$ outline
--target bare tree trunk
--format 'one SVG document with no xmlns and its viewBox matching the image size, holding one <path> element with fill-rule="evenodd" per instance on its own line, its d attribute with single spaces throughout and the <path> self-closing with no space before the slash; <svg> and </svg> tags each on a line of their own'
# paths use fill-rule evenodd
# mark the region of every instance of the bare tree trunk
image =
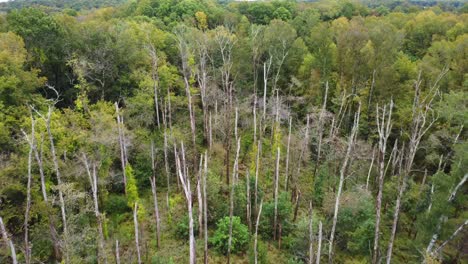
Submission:
<svg viewBox="0 0 468 264">
<path fill-rule="evenodd" d="M 60 186 L 62 185 L 61 176 L 58 162 L 55 148 L 54 139 L 51 130 L 51 125 L 50 125 L 53 108 L 52 106 L 49 106 L 48 111 L 47 118 L 45 118 L 46 123 L 46 127 L 50 143 L 50 148 L 55 171 L 57 180 L 57 184 Z M 69 263 L 69 258 L 67 250 L 66 251 L 67 245 L 67 238 L 68 234 L 67 223 L 65 204 L 62 190 L 60 188 L 58 189 L 61 214 L 62 218 L 63 228 L 65 244 L 65 250 L 66 263 Z"/>
<path fill-rule="evenodd" d="M 164 130 L 164 154 L 165 169 L 166 177 L 167 190 L 166 197 L 166 205 L 169 213 L 170 215 L 170 205 L 169 201 L 170 193 L 170 174 L 168 156 L 168 147 L 167 132 L 165 127 Z"/>
<path fill-rule="evenodd" d="M 275 241 L 277 237 L 278 213 L 278 193 L 279 171 L 280 151 L 280 147 L 278 147 L 277 150 L 276 165 L 275 170 L 274 189 L 274 224 L 273 228 L 274 232 L 273 234 L 273 238 Z"/>
<path fill-rule="evenodd" d="M 35 157 L 39 169 L 41 185 L 41 189 L 44 202 L 48 205 L 51 206 L 51 205 L 48 200 L 47 192 L 45 182 L 45 178 L 43 162 L 43 144 L 44 140 L 43 135 L 41 135 L 41 139 L 40 150 L 37 149 L 37 144 L 34 149 Z M 49 224 L 49 229 L 54 249 L 54 255 L 56 260 L 60 260 L 61 258 L 60 240 L 57 237 L 57 233 L 54 222 L 50 217 L 48 218 Z"/>
<path fill-rule="evenodd" d="M 199 222 L 198 231 L 198 235 L 200 239 L 202 238 L 203 234 L 203 207 L 202 188 L 202 184 L 203 164 L 203 160 L 204 156 L 202 153 L 200 156 L 200 160 L 199 169 L 197 177 L 197 188 L 198 208 L 198 224 Z"/>
<path fill-rule="evenodd" d="M 394 215 L 393 220 L 391 233 L 388 247 L 387 252 L 386 264 L 391 264 L 391 260 L 393 248 L 393 246 L 396 234 L 396 230 L 397 228 L 399 215 L 401 204 L 401 200 L 403 196 L 403 193 L 406 188 L 406 183 L 408 176 L 406 173 L 403 177 L 402 181 L 400 184 L 399 190 L 396 202 Z"/>
<path fill-rule="evenodd" d="M 13 264 L 17 264 L 17 260 L 16 251 L 14 245 L 12 241 L 8 236 L 4 223 L 2 217 L 0 217 L 0 230 L 2 234 L 3 239 L 6 245 L 7 245 L 10 247 L 12 262 Z"/>
<path fill-rule="evenodd" d="M 261 150 L 261 142 L 260 140 L 256 143 L 258 144 L 257 148 L 257 152 L 255 166 L 255 186 L 254 195 L 255 209 L 257 212 L 258 196 L 258 180 L 260 160 Z"/>
<path fill-rule="evenodd" d="M 316 175 L 318 167 L 320 162 L 322 145 L 323 135 L 323 125 L 324 127 L 323 120 L 326 109 L 327 102 L 328 96 L 328 92 L 329 86 L 327 80 L 326 84 L 326 88 L 324 100 L 321 111 L 320 112 L 317 129 L 318 127 L 318 144 L 316 161 L 314 167 L 314 176 Z"/>
<path fill-rule="evenodd" d="M 318 240 L 317 251 L 316 264 L 320 264 L 321 253 L 322 237 L 322 223 L 320 220 L 319 225 L 319 229 Z"/>
<path fill-rule="evenodd" d="M 115 248 L 116 252 L 115 251 L 116 255 L 116 264 L 120 264 L 120 259 L 119 246 L 119 242 L 120 241 L 116 240 L 116 250 Z"/>
<path fill-rule="evenodd" d="M 346 154 L 340 172 L 340 178 L 338 190 L 336 196 L 335 204 L 334 209 L 334 213 L 332 227 L 330 235 L 329 248 L 329 256 L 328 260 L 329 264 L 333 263 L 333 245 L 335 236 L 336 226 L 338 218 L 338 213 L 341 195 L 342 190 L 345 178 L 346 168 L 347 170 L 348 163 L 351 157 L 351 152 L 354 146 L 355 140 L 358 132 L 360 113 L 360 104 L 357 112 L 355 115 L 353 127 L 348 140 L 348 145 Z"/>
<path fill-rule="evenodd" d="M 297 188 L 295 202 L 295 207 L 294 211 L 293 222 L 295 222 L 297 218 L 298 212 L 301 196 L 301 192 L 299 188 Z"/>
<path fill-rule="evenodd" d="M 116 101 L 115 105 L 117 117 L 117 121 L 119 138 L 121 164 L 123 179 L 125 196 L 127 193 L 127 187 L 126 168 L 126 157 L 125 146 L 125 142 L 123 134 L 123 127 L 122 129 L 123 122 L 122 122 L 119 110 L 118 104 Z"/>
<path fill-rule="evenodd" d="M 288 138 L 287 143 L 286 159 L 285 176 L 285 190 L 288 191 L 289 177 L 289 162 L 290 150 L 291 132 L 292 122 L 292 118 L 290 115 L 289 120 Z"/>
<path fill-rule="evenodd" d="M 181 146 L 182 162 L 181 164 L 180 158 L 175 145 L 174 146 L 177 171 L 182 185 L 187 203 L 188 214 L 189 218 L 189 248 L 190 246 L 189 255 L 189 264 L 196 264 L 196 248 L 194 234 L 194 226 L 192 208 L 192 193 L 190 185 L 190 177 L 188 177 L 185 159 L 185 151 L 184 146 L 182 141 Z"/>
<path fill-rule="evenodd" d="M 308 147 L 309 143 L 309 131 L 310 121 L 310 117 L 311 116 L 307 115 L 307 120 L 305 133 L 304 138 L 302 144 L 300 155 L 298 161 L 297 168 L 297 172 L 295 176 L 296 177 L 291 178 L 293 179 L 293 190 L 291 194 L 291 200 L 293 200 L 294 196 L 297 192 L 297 186 L 296 182 L 301 172 L 301 168 L 303 159 L 305 152 Z"/>
<path fill-rule="evenodd" d="M 248 225 L 249 231 L 250 233 L 252 229 L 251 214 L 251 202 L 250 183 L 250 174 L 248 170 L 247 169 L 246 182 L 246 193 L 247 197 L 246 212 L 247 223 Z"/>
<path fill-rule="evenodd" d="M 207 204 L 207 190 L 206 192 L 207 184 L 207 179 L 208 169 L 207 171 L 208 163 L 208 155 L 206 151 L 205 154 L 204 164 L 203 179 L 203 206 L 204 212 L 203 216 L 204 234 L 204 264 L 208 264 L 208 235 L 207 222 L 207 218 L 208 212 L 207 214 L 208 209 Z"/>
<path fill-rule="evenodd" d="M 31 205 L 31 193 L 32 171 L 32 167 L 33 151 L 35 147 L 35 125 L 36 121 L 31 114 L 31 134 L 29 137 L 23 129 L 22 131 L 29 145 L 28 162 L 27 190 L 26 207 L 24 219 L 24 241 L 25 263 L 28 264 L 31 262 L 31 245 L 29 241 L 29 217 Z"/>
<path fill-rule="evenodd" d="M 160 127 L 159 106 L 158 94 L 159 84 L 159 80 L 158 67 L 159 59 L 155 48 L 154 45 L 150 44 L 148 48 L 152 62 L 151 74 L 153 83 L 153 89 L 154 103 L 156 119 L 158 128 Z"/>
<path fill-rule="evenodd" d="M 233 220 L 234 200 L 235 184 L 236 184 L 234 180 L 237 176 L 238 172 L 239 152 L 240 152 L 240 142 L 241 138 L 239 137 L 237 140 L 237 147 L 235 160 L 233 170 L 232 182 L 231 186 L 230 197 L 230 205 L 229 216 L 230 220 L 229 227 L 228 251 L 227 256 L 227 263 L 229 264 L 230 262 L 231 253 L 232 239 L 232 224 Z"/>
<path fill-rule="evenodd" d="M 376 218 L 374 238 L 374 242 L 372 263 L 377 264 L 379 261 L 379 244 L 380 226 L 381 214 L 382 198 L 384 182 L 385 172 L 385 161 L 387 142 L 389 136 L 391 132 L 392 124 L 391 120 L 393 107 L 393 101 L 391 101 L 388 107 L 388 114 L 387 111 L 387 106 L 383 106 L 382 113 L 380 116 L 378 104 L 376 110 L 376 118 L 377 126 L 379 137 L 379 169 L 378 192 L 376 202 Z"/>
<path fill-rule="evenodd" d="M 435 253 L 439 252 L 451 241 L 455 238 L 458 234 L 459 233 L 468 225 L 468 220 L 465 220 L 454 232 L 451 236 L 440 245 L 434 252 Z"/>
<path fill-rule="evenodd" d="M 151 141 L 151 150 L 152 170 L 152 176 L 150 179 L 151 188 L 153 197 L 154 209 L 156 225 L 156 230 L 157 248 L 161 247 L 160 246 L 160 218 L 158 206 L 157 192 L 156 181 L 156 169 L 154 147 L 154 143 L 155 142 Z"/>
<path fill-rule="evenodd" d="M 135 202 L 134 207 L 133 217 L 134 219 L 135 237 L 135 241 L 137 253 L 137 256 L 138 264 L 142 264 L 140 250 L 139 237 L 138 218 L 138 204 L 139 203 Z"/>
<path fill-rule="evenodd" d="M 312 264 L 313 262 L 314 257 L 313 240 L 313 219 L 312 202 L 310 202 L 309 217 L 309 262 L 307 263 Z"/>
<path fill-rule="evenodd" d="M 257 216 L 256 224 L 255 228 L 254 245 L 254 263 L 257 264 L 258 262 L 258 231 L 260 220 L 262 210 L 263 200 L 263 198 L 260 202 L 259 210 Z"/>
<path fill-rule="evenodd" d="M 375 148 L 373 148 L 373 152 L 370 166 L 369 167 L 368 173 L 366 181 L 366 190 L 368 190 L 369 185 L 369 181 L 373 166 L 375 158 Z"/>
<path fill-rule="evenodd" d="M 92 163 L 92 173 L 91 171 L 91 167 L 89 163 L 88 158 L 84 152 L 82 155 L 82 160 L 85 166 L 92 192 L 94 205 L 94 211 L 96 219 L 97 219 L 99 236 L 99 252 L 100 256 L 103 260 L 104 263 L 107 263 L 107 257 L 105 251 L 105 241 L 103 229 L 103 222 L 102 216 L 99 210 L 98 201 L 98 188 L 97 177 L 96 164 Z"/>
</svg>

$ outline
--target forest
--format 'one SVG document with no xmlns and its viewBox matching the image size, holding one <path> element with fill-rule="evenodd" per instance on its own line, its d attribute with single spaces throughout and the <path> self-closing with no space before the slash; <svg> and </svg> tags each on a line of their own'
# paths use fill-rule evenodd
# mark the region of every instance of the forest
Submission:
<svg viewBox="0 0 468 264">
<path fill-rule="evenodd" d="M 280 263 L 295 264 L 468 263 L 468 3 L 461 1 L 383 1 L 325 0 L 308 2 L 284 1 L 146 0 L 44 1 L 19 0 L 1 4 L 0 19 L 0 263 L 105 263 L 191 263 Z"/>
</svg>

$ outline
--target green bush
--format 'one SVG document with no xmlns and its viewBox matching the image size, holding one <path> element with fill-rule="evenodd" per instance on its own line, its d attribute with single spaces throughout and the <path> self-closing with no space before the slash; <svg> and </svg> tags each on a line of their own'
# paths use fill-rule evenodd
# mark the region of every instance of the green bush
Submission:
<svg viewBox="0 0 468 264">
<path fill-rule="evenodd" d="M 232 220 L 232 234 L 231 253 L 237 253 L 245 251 L 247 247 L 249 240 L 249 236 L 248 229 L 246 225 L 242 224 L 239 217 L 235 216 Z M 218 221 L 217 228 L 213 236 L 211 237 L 210 242 L 217 251 L 223 254 L 228 254 L 229 229 L 230 225 L 230 221 L 229 217 L 225 217 Z"/>
<path fill-rule="evenodd" d="M 189 218 L 187 213 L 177 224 L 176 226 L 175 233 L 176 237 L 180 239 L 187 240 L 189 239 Z M 198 234 L 198 223 L 197 219 L 198 219 L 196 214 L 193 214 L 194 230 L 194 235 L 197 236 Z"/>
</svg>

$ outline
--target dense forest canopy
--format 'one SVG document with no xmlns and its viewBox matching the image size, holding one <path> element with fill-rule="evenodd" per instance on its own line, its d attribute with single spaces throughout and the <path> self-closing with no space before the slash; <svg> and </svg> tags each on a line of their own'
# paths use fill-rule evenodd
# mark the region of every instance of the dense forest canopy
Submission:
<svg viewBox="0 0 468 264">
<path fill-rule="evenodd" d="M 0 4 L 0 191 L 0 263 L 351 263 L 468 263 L 468 145 L 467 139 L 468 116 L 468 5 L 462 1 L 274 1 L 240 2 L 204 0 L 73 1 L 61 0 L 14 1 Z"/>
</svg>

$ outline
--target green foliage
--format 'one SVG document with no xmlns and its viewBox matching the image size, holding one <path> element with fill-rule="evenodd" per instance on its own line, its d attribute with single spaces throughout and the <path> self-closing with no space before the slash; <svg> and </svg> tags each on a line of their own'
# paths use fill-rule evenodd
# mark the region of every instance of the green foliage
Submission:
<svg viewBox="0 0 468 264">
<path fill-rule="evenodd" d="M 189 237 L 189 218 L 188 214 L 185 214 L 180 221 L 176 224 L 175 231 L 175 236 L 179 239 L 188 241 Z M 199 227 L 198 228 L 198 223 L 196 214 L 193 214 L 193 228 L 194 236 L 197 236 Z"/>
<path fill-rule="evenodd" d="M 287 236 L 291 232 L 293 228 L 293 224 L 291 222 L 292 205 L 290 199 L 290 194 L 287 192 L 281 192 L 278 197 L 277 214 L 278 212 L 277 221 L 278 225 L 281 225 L 282 233 L 283 236 Z M 273 238 L 274 214 L 274 201 L 270 201 L 272 202 L 264 203 L 262 213 L 259 230 L 264 238 Z"/>
<path fill-rule="evenodd" d="M 235 215 L 232 219 L 232 230 L 231 249 L 231 253 L 235 254 L 237 253 L 244 252 L 247 248 L 249 240 L 249 235 L 247 226 L 241 223 L 240 218 Z M 219 253 L 226 254 L 228 253 L 229 229 L 230 229 L 230 217 L 224 217 L 217 222 L 217 228 L 212 237 L 210 237 L 210 243 Z"/>
<path fill-rule="evenodd" d="M 126 180 L 127 178 L 126 189 L 127 203 L 128 207 L 133 208 L 135 203 L 139 201 L 139 197 L 137 185 L 135 177 L 133 173 L 133 170 L 130 164 L 127 164 L 125 168 Z"/>
</svg>

